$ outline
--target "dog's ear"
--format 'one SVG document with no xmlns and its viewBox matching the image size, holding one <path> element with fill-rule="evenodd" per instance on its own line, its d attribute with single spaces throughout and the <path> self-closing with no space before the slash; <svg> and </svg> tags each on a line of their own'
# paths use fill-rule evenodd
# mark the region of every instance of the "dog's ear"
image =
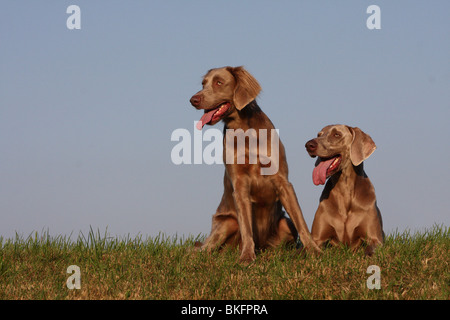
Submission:
<svg viewBox="0 0 450 320">
<path fill-rule="evenodd" d="M 261 90 L 261 88 L 259 84 L 255 78 L 241 66 L 242 67 L 227 67 L 228 71 L 235 77 L 236 81 L 236 86 L 234 94 L 233 102 L 235 106 L 238 110 L 242 110 L 243 108 L 257 97 Z"/>
<path fill-rule="evenodd" d="M 375 151 L 376 147 L 375 143 L 369 135 L 365 133 L 357 127 L 348 127 L 352 134 L 353 140 L 350 149 L 350 160 L 354 166 L 358 166 L 365 160 Z"/>
</svg>

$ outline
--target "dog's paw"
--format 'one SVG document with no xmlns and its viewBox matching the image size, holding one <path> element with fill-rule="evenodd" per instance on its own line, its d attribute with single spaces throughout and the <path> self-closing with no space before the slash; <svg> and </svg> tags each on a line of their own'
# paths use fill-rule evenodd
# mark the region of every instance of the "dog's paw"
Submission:
<svg viewBox="0 0 450 320">
<path fill-rule="evenodd" d="M 248 264 L 252 262 L 256 259 L 256 255 L 254 251 L 248 251 L 246 252 L 242 252 L 242 253 L 239 260 L 240 260 L 241 263 Z"/>
</svg>

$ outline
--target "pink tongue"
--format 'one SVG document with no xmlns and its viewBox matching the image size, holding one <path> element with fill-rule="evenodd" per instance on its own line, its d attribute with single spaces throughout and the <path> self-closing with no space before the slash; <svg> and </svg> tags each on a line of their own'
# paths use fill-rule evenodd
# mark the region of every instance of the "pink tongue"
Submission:
<svg viewBox="0 0 450 320">
<path fill-rule="evenodd" d="M 322 184 L 321 185 L 325 184 L 326 180 L 326 176 L 327 170 L 330 166 L 331 164 L 334 160 L 334 158 L 332 158 L 332 159 L 324 161 L 322 161 L 314 168 L 313 173 L 313 183 L 316 185 Z"/>
<path fill-rule="evenodd" d="M 210 111 L 206 113 L 205 112 L 199 121 L 198 121 L 196 126 L 198 130 L 202 130 L 203 126 L 210 122 L 211 121 L 214 114 L 217 110 L 218 109 L 214 109 Z"/>
</svg>

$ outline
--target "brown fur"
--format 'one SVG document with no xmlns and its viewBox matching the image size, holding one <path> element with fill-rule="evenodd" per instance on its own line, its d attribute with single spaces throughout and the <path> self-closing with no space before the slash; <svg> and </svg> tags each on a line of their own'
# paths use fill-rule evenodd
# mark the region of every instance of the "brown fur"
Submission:
<svg viewBox="0 0 450 320">
<path fill-rule="evenodd" d="M 227 244 L 241 246 L 241 253 L 240 260 L 248 262 L 256 259 L 255 250 L 271 247 L 287 242 L 295 242 L 298 235 L 305 248 L 313 248 L 320 251 L 312 239 L 304 219 L 293 187 L 288 180 L 288 168 L 283 145 L 279 141 L 279 162 L 278 173 L 271 175 L 262 175 L 260 169 L 268 164 L 262 164 L 258 156 L 257 163 L 249 164 L 249 156 L 252 151 L 246 142 L 245 149 L 245 164 L 237 164 L 236 143 L 224 135 L 224 151 L 225 173 L 223 181 L 224 191 L 221 201 L 212 219 L 212 226 L 210 234 L 201 246 L 202 250 L 211 250 Z M 252 76 L 242 67 L 226 67 L 211 70 L 203 77 L 203 89 L 194 95 L 190 100 L 192 105 L 198 109 L 211 110 L 225 102 L 230 102 L 231 107 L 221 119 L 225 122 L 224 133 L 229 129 L 241 129 L 245 132 L 249 129 L 255 129 L 259 138 L 259 129 L 266 129 L 269 135 L 274 127 L 271 121 L 260 109 L 255 100 L 261 89 L 256 79 Z M 233 163 L 226 163 L 227 148 L 233 148 L 235 157 Z M 283 205 L 291 219 L 284 216 Z M 272 152 L 270 140 L 268 136 L 268 149 Z M 220 120 L 209 123 L 215 124 Z"/>
<path fill-rule="evenodd" d="M 315 215 L 311 231 L 313 238 L 319 246 L 329 242 L 334 245 L 344 243 L 354 249 L 358 248 L 363 242 L 367 242 L 366 254 L 371 255 L 377 246 L 382 244 L 384 236 L 381 215 L 376 203 L 375 189 L 363 169 L 363 163 L 374 151 L 376 147 L 371 137 L 359 129 L 343 125 L 332 125 L 324 127 L 319 133 L 318 137 L 307 142 L 305 146 L 311 157 L 319 157 L 317 164 L 321 159 L 328 158 L 341 154 L 341 161 L 339 166 L 327 182 L 321 197 L 319 206 Z"/>
</svg>

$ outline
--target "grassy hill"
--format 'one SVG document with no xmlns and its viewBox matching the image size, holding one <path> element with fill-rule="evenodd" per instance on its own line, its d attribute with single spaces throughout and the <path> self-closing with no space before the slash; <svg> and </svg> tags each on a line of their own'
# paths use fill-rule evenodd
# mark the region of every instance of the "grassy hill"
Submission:
<svg viewBox="0 0 450 320">
<path fill-rule="evenodd" d="M 18 236 L 14 239 L 0 239 L 0 299 L 220 299 L 277 299 L 443 299 L 450 300 L 450 228 L 441 226 L 436 226 L 428 230 L 414 233 L 408 232 L 387 235 L 385 245 L 377 250 L 373 257 L 364 257 L 362 250 L 355 253 L 345 248 L 327 248 L 321 256 L 300 253 L 292 248 L 278 248 L 259 253 L 255 262 L 248 265 L 239 264 L 239 250 L 228 249 L 210 254 L 193 250 L 194 242 L 202 237 L 181 239 L 162 235 L 151 238 L 110 238 L 92 230 L 86 237 L 82 234 L 74 241 L 62 236 L 52 237 L 45 232 L 40 235 L 36 233 L 25 239 Z M 80 289 L 69 290 L 65 283 L 71 275 L 66 269 L 73 264 L 80 268 Z M 372 274 L 366 271 L 372 265 L 378 266 L 380 271 L 380 289 L 368 289 L 367 280 Z"/>
</svg>

